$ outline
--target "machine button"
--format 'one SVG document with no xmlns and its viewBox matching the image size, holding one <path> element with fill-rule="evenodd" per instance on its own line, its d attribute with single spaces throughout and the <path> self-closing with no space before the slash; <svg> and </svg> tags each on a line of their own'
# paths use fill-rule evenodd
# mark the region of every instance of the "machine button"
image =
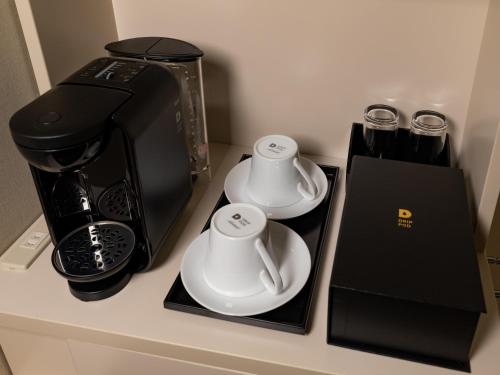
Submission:
<svg viewBox="0 0 500 375">
<path fill-rule="evenodd" d="M 55 112 L 51 111 L 53 112 L 48 112 L 40 116 L 38 120 L 39 123 L 44 125 L 48 125 L 57 121 L 63 117 L 57 112 Z"/>
</svg>

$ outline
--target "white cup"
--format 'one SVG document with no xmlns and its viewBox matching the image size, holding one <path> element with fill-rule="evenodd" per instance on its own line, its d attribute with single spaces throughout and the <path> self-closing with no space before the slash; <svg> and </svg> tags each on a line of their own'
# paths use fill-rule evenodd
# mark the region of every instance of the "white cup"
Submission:
<svg viewBox="0 0 500 375">
<path fill-rule="evenodd" d="M 232 297 L 246 297 L 260 292 L 266 289 L 273 294 L 279 294 L 283 288 L 283 283 L 275 260 L 268 228 L 266 216 L 262 210 L 252 205 L 243 203 L 228 204 L 216 211 L 212 218 L 209 233 L 209 246 L 204 263 L 204 280 L 212 289 L 221 294 Z"/>
<path fill-rule="evenodd" d="M 318 189 L 311 177 L 305 170 L 300 162 L 298 147 L 296 141 L 289 137 L 282 135 L 268 135 L 257 140 L 254 145 L 250 171 L 248 180 L 247 191 L 248 195 L 256 202 L 264 206 L 271 207 L 279 207 L 288 206 L 297 202 L 303 199 L 310 200 L 317 198 L 318 194 Z"/>
</svg>

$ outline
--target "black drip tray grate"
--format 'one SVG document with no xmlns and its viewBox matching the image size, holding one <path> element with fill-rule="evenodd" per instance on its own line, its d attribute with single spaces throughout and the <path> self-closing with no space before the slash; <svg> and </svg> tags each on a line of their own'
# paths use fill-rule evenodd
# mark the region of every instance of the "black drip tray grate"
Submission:
<svg viewBox="0 0 500 375">
<path fill-rule="evenodd" d="M 119 221 L 128 221 L 132 219 L 131 214 L 132 211 L 129 196 L 129 190 L 126 182 L 124 181 L 116 184 L 105 190 L 101 195 L 98 201 L 98 207 L 101 214 L 107 218 Z"/>
<path fill-rule="evenodd" d="M 300 217 L 277 221 L 291 228 L 303 238 L 311 253 L 312 268 L 310 276 L 303 289 L 291 300 L 282 306 L 266 313 L 245 317 L 228 316 L 213 312 L 205 308 L 192 299 L 185 289 L 179 274 L 164 301 L 164 308 L 230 321 L 299 334 L 305 334 L 308 329 L 309 317 L 314 289 L 321 258 L 324 239 L 328 225 L 338 172 L 338 167 L 319 165 L 325 173 L 328 181 L 328 191 L 322 203 L 312 211 Z M 203 230 L 209 229 L 211 215 L 221 207 L 230 203 L 223 192 Z M 244 160 L 252 156 L 245 154 L 240 160 Z"/>
<path fill-rule="evenodd" d="M 98 222 L 90 223 L 75 230 L 64 237 L 54 249 L 52 258 L 54 266 L 58 272 L 69 279 L 76 281 L 95 281 L 108 275 L 118 268 L 123 268 L 128 261 L 135 245 L 135 238 L 133 230 L 129 227 L 119 222 L 104 221 Z"/>
</svg>

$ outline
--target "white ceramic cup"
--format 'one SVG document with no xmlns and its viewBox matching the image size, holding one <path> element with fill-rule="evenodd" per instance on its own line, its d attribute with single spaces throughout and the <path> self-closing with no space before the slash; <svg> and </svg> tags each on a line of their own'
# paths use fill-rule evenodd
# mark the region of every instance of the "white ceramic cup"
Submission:
<svg viewBox="0 0 500 375">
<path fill-rule="evenodd" d="M 248 195 L 256 202 L 264 206 L 271 207 L 279 207 L 288 206 L 297 202 L 303 199 L 312 200 L 318 196 L 318 189 L 311 177 L 305 170 L 300 162 L 298 146 L 295 140 L 287 136 L 281 135 L 268 135 L 257 140 L 254 145 L 247 188 Z"/>
<path fill-rule="evenodd" d="M 209 246 L 204 263 L 204 280 L 212 289 L 221 294 L 232 297 L 245 297 L 261 292 L 266 289 L 273 294 L 279 294 L 283 288 L 283 283 L 279 272 L 279 268 L 275 260 L 268 228 L 266 216 L 262 210 L 252 205 L 244 203 L 228 204 L 216 211 L 211 220 L 211 225 L 209 231 Z"/>
</svg>

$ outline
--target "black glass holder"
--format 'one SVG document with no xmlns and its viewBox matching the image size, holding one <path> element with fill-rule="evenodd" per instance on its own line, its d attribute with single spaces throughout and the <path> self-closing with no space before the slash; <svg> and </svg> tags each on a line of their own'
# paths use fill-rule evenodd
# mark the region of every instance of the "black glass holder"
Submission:
<svg viewBox="0 0 500 375">
<path fill-rule="evenodd" d="M 328 191 L 323 201 L 315 209 L 304 215 L 295 218 L 276 221 L 286 225 L 300 235 L 306 243 L 311 254 L 311 272 L 303 289 L 293 298 L 283 305 L 271 311 L 253 316 L 238 317 L 225 315 L 210 311 L 193 300 L 185 289 L 179 274 L 174 282 L 164 301 L 164 308 L 208 317 L 297 334 L 307 334 L 309 327 L 309 320 L 316 281 L 321 262 L 325 237 L 328 227 L 332 206 L 332 199 L 334 194 L 339 168 L 334 166 L 318 165 L 326 175 L 328 183 Z M 223 192 L 205 225 L 202 232 L 209 228 L 212 215 L 220 208 L 230 203 Z M 251 155 L 243 154 L 241 161 L 251 157 Z"/>
<path fill-rule="evenodd" d="M 348 176 L 350 170 L 352 159 L 355 155 L 364 156 L 370 156 L 370 155 L 365 143 L 363 133 L 363 124 L 359 123 L 353 123 L 352 125 L 346 171 Z M 411 155 L 410 136 L 410 129 L 400 128 L 397 130 L 396 147 L 394 160 L 413 162 Z M 434 165 L 449 167 L 451 166 L 451 148 L 449 136 L 447 133 L 443 149 L 439 155 L 435 160 L 433 164 Z"/>
</svg>

